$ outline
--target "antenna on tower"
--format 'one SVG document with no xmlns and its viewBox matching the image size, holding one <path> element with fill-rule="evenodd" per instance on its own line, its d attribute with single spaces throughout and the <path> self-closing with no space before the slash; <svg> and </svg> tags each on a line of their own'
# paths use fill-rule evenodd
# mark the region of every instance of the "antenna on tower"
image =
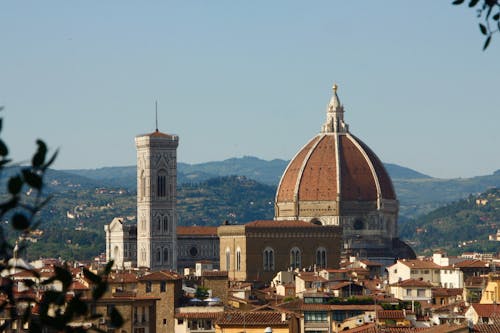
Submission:
<svg viewBox="0 0 500 333">
<path fill-rule="evenodd" d="M 156 128 L 156 132 L 158 132 L 158 120 L 157 105 L 157 99 L 155 102 L 155 116 Z"/>
</svg>

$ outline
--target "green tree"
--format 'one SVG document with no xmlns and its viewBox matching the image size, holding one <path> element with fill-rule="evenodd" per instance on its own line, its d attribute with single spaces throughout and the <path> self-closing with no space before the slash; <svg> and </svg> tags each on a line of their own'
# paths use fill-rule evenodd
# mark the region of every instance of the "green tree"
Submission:
<svg viewBox="0 0 500 333">
<path fill-rule="evenodd" d="M 25 247 L 22 236 L 26 236 L 40 225 L 40 212 L 50 199 L 44 192 L 44 177 L 48 169 L 57 158 L 57 151 L 49 156 L 46 144 L 41 140 L 36 141 L 37 147 L 36 151 L 32 157 L 30 165 L 24 166 L 15 165 L 9 157 L 9 150 L 7 145 L 0 137 L 0 177 L 4 176 L 7 170 L 11 171 L 15 168 L 13 175 L 8 176 L 5 201 L 0 202 L 0 221 L 8 219 L 15 243 L 10 243 L 4 229 L 0 225 L 0 271 L 2 275 L 0 287 L 0 311 L 6 319 L 0 327 L 0 331 L 12 330 L 14 324 L 20 327 L 28 324 L 30 332 L 42 332 L 48 329 L 63 332 L 81 332 L 89 329 L 100 330 L 94 326 L 86 327 L 74 323 L 78 320 L 90 321 L 101 316 L 91 314 L 89 305 L 81 293 L 76 293 L 72 298 L 67 297 L 73 281 L 72 275 L 67 267 L 55 267 L 55 273 L 51 278 L 42 281 L 38 272 L 27 268 L 23 265 L 19 265 L 19 256 L 23 251 Z M 110 271 L 113 263 L 109 262 L 102 273 L 95 274 L 85 269 L 84 276 L 93 283 L 92 298 L 91 302 L 95 302 L 102 297 L 108 286 L 106 278 Z M 20 270 L 25 270 L 28 276 L 23 282 L 28 291 L 21 294 L 16 292 L 16 282 L 13 278 L 13 274 Z M 120 327 L 123 323 L 123 319 L 117 310 L 113 309 L 110 314 L 111 326 Z M 41 297 L 34 296 L 45 287 L 57 281 L 62 285 L 62 290 L 46 290 Z M 2 128 L 3 119 L 0 117 L 0 132 Z M 37 313 L 32 313 L 34 308 L 38 309 Z"/>
<path fill-rule="evenodd" d="M 490 44 L 493 34 L 500 31 L 500 4 L 499 0 L 469 0 L 468 5 L 469 8 L 475 8 L 476 10 L 478 19 L 480 20 L 479 27 L 480 32 L 485 36 L 485 41 L 483 45 L 483 50 L 487 50 L 486 49 Z M 459 5 L 464 4 L 465 0 L 456 0 L 451 3 L 454 5 Z"/>
</svg>

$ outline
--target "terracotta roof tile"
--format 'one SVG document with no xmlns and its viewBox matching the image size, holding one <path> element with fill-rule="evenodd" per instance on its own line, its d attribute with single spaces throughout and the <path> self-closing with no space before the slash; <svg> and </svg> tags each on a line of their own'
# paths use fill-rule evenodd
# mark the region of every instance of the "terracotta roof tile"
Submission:
<svg viewBox="0 0 500 333">
<path fill-rule="evenodd" d="M 485 268 L 489 267 L 489 263 L 485 261 L 479 260 L 466 260 L 459 262 L 454 265 L 455 267 L 464 268 Z"/>
<path fill-rule="evenodd" d="M 414 259 L 416 260 L 398 260 L 398 262 L 403 264 L 407 266 L 407 267 L 419 269 L 441 269 L 442 267 L 438 265 L 431 261 Z"/>
<path fill-rule="evenodd" d="M 500 308 L 498 305 L 494 304 L 483 304 L 473 303 L 471 305 L 479 317 L 490 317 L 494 314 L 496 315 L 500 315 Z"/>
<path fill-rule="evenodd" d="M 417 279 L 408 279 L 403 281 L 392 284 L 391 286 L 408 287 L 426 287 L 430 288 L 434 286 L 429 282 Z"/>
<path fill-rule="evenodd" d="M 174 272 L 170 271 L 156 271 L 145 275 L 139 278 L 140 281 L 159 281 L 174 280 L 178 280 L 182 278 L 182 276 Z"/>
<path fill-rule="evenodd" d="M 283 322 L 281 313 L 277 312 L 265 311 L 259 311 L 257 312 L 225 312 L 219 318 L 216 322 L 219 326 L 237 326 L 241 325 L 252 326 L 271 326 L 269 325 L 285 327 L 288 326 L 287 321 Z"/>
<path fill-rule="evenodd" d="M 381 311 L 378 311 L 377 314 L 377 318 L 380 319 L 405 319 L 405 315 L 403 310 L 385 310 Z"/>
<path fill-rule="evenodd" d="M 244 224 L 246 228 L 280 228 L 289 227 L 310 228 L 322 228 L 326 227 L 303 221 L 293 220 L 258 220 Z"/>
</svg>

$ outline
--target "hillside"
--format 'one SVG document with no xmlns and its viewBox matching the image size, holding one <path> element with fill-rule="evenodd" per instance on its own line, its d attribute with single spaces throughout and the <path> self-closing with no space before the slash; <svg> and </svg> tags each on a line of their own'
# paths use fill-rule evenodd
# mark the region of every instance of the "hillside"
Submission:
<svg viewBox="0 0 500 333">
<path fill-rule="evenodd" d="M 411 169 L 394 164 L 386 163 L 385 166 L 392 179 L 400 204 L 400 220 L 404 221 L 429 212 L 449 202 L 467 197 L 470 193 L 480 193 L 492 187 L 500 187 L 500 170 L 491 175 L 481 176 L 471 178 L 443 179 L 434 178 Z M 242 176 L 276 187 L 289 161 L 277 159 L 268 161 L 253 157 L 247 156 L 240 158 L 233 158 L 222 161 L 194 164 L 178 163 L 178 185 L 202 183 L 212 178 L 236 175 Z M 133 165 L 128 167 L 112 167 L 89 170 L 64 170 L 65 174 L 72 173 L 81 177 L 88 183 L 93 183 L 98 186 L 120 187 L 132 191 L 136 191 L 136 169 Z"/>
<path fill-rule="evenodd" d="M 478 195 L 471 195 L 467 198 L 450 203 L 416 219 L 408 221 L 400 226 L 400 235 L 419 253 L 431 254 L 432 250 L 443 249 L 451 255 L 466 251 L 473 251 L 496 252 L 500 249 L 500 242 L 488 241 L 488 235 L 495 234 L 500 225 L 500 188 L 495 188 Z"/>
<path fill-rule="evenodd" d="M 47 179 L 49 189 L 52 193 L 52 198 L 41 213 L 40 218 L 42 222 L 40 233 L 31 237 L 27 255 L 30 258 L 37 258 L 42 255 L 48 257 L 61 257 L 69 259 L 88 259 L 104 251 L 105 246 L 104 231 L 104 225 L 110 223 L 114 217 L 123 216 L 135 219 L 136 211 L 136 192 L 118 188 L 106 188 L 102 186 L 95 186 L 90 188 L 69 182 L 65 190 L 53 191 L 58 188 L 57 181 Z M 187 184 L 178 188 L 178 212 L 180 225 L 220 225 L 223 221 L 228 220 L 233 223 L 245 222 L 260 219 L 271 219 L 273 214 L 274 187 L 262 184 L 242 176 L 218 177 L 199 184 Z M 4 228 L 5 231 L 11 231 L 10 228 Z"/>
</svg>

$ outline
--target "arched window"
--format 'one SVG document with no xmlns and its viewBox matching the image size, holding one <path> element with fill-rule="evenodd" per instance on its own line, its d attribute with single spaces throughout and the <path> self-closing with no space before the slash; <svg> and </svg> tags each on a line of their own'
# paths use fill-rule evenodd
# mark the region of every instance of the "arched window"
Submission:
<svg viewBox="0 0 500 333">
<path fill-rule="evenodd" d="M 156 230 L 159 231 L 161 230 L 161 217 L 158 217 L 157 220 L 156 226 L 157 224 L 157 226 Z"/>
<path fill-rule="evenodd" d="M 290 251 L 290 265 L 293 269 L 302 267 L 301 266 L 301 252 L 299 248 L 297 247 L 293 247 Z"/>
<path fill-rule="evenodd" d="M 166 171 L 162 169 L 158 171 L 157 182 L 157 196 L 160 197 L 165 197 L 166 195 Z"/>
<path fill-rule="evenodd" d="M 236 271 L 241 271 L 241 249 L 238 247 L 236 251 Z"/>
<path fill-rule="evenodd" d="M 266 247 L 263 252 L 263 267 L 264 271 L 273 271 L 275 270 L 275 266 L 274 261 L 275 263 L 274 254 L 274 250 L 270 247 Z"/>
<path fill-rule="evenodd" d="M 113 259 L 115 262 L 115 264 L 118 260 L 119 262 L 120 251 L 118 246 L 115 246 L 114 248 Z"/>
<path fill-rule="evenodd" d="M 164 263 L 168 263 L 169 261 L 169 252 L 168 248 L 164 248 L 163 251 L 163 261 Z"/>
<path fill-rule="evenodd" d="M 326 268 L 327 266 L 327 258 L 326 249 L 323 247 L 319 247 L 316 251 L 316 266 L 319 268 Z"/>
<path fill-rule="evenodd" d="M 161 261 L 161 250 L 158 248 L 156 252 L 156 259 L 157 263 L 160 263 Z"/>
<path fill-rule="evenodd" d="M 226 271 L 230 272 L 230 249 L 228 248 L 227 247 L 225 252 L 226 262 Z"/>
<path fill-rule="evenodd" d="M 164 232 L 168 232 L 169 231 L 168 224 L 168 218 L 169 217 L 165 216 L 163 218 L 163 230 Z"/>
</svg>

